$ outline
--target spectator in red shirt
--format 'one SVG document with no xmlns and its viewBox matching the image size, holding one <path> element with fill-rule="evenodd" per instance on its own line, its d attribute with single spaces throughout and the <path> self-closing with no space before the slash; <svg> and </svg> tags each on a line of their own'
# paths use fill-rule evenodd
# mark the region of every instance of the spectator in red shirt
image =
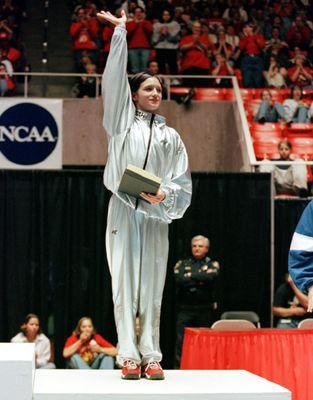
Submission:
<svg viewBox="0 0 313 400">
<path fill-rule="evenodd" d="M 294 24 L 289 28 L 287 32 L 286 37 L 288 43 L 291 48 L 293 48 L 296 46 L 301 48 L 299 49 L 307 49 L 312 39 L 312 35 L 310 30 L 308 26 L 304 25 L 301 16 L 297 16 L 295 19 Z"/>
<path fill-rule="evenodd" d="M 134 13 L 134 19 L 127 22 L 126 27 L 128 35 L 128 52 L 130 64 L 130 69 L 132 73 L 137 73 L 142 71 L 146 69 L 148 64 L 150 53 L 151 46 L 150 43 L 150 38 L 153 32 L 153 26 L 151 22 L 145 19 L 145 15 L 143 7 L 136 6 Z"/>
<path fill-rule="evenodd" d="M 244 87 L 249 88 L 258 88 L 263 86 L 263 64 L 262 51 L 265 45 L 265 41 L 263 35 L 256 34 L 253 25 L 250 23 L 246 23 L 243 29 L 243 35 L 240 39 L 239 44 L 239 48 L 242 52 L 241 71 L 242 71 Z"/>
<path fill-rule="evenodd" d="M 234 70 L 229 62 L 225 57 L 223 54 L 220 53 L 216 54 L 215 59 L 216 66 L 212 71 L 212 75 L 222 76 L 226 76 L 235 75 Z M 216 78 L 215 81 L 215 86 L 220 87 L 232 87 L 232 83 L 231 79 L 222 79 Z"/>
<path fill-rule="evenodd" d="M 288 69 L 288 75 L 292 83 L 296 85 L 301 87 L 310 86 L 312 82 L 313 76 L 313 72 L 311 68 L 309 67 L 304 66 L 305 60 L 306 59 L 304 55 L 300 54 L 299 54 L 295 56 L 295 66 L 292 67 Z"/>
<path fill-rule="evenodd" d="M 79 320 L 76 328 L 72 335 L 66 341 L 63 351 L 63 355 L 68 361 L 69 368 L 76 369 L 114 369 L 114 358 L 117 354 L 117 349 L 100 335 L 95 330 L 91 318 L 87 317 L 84 317 Z"/>
<path fill-rule="evenodd" d="M 99 29 L 99 25 L 97 19 L 90 16 L 90 13 L 87 13 L 85 9 L 81 7 L 77 10 L 76 15 L 76 20 L 71 25 L 70 30 L 70 34 L 73 40 L 76 62 L 79 63 L 81 56 L 82 51 L 87 50 L 89 55 L 95 63 L 96 61 L 96 53 L 97 47 L 95 41 L 97 37 Z"/>
<path fill-rule="evenodd" d="M 197 21 L 192 24 L 192 34 L 182 38 L 180 42 L 180 49 L 182 53 L 181 64 L 180 66 L 182 74 L 187 75 L 209 75 L 210 71 L 211 63 L 210 57 L 211 53 L 211 44 L 207 35 L 201 35 L 201 23 Z M 184 85 L 193 87 L 194 86 L 209 86 L 209 79 L 188 79 L 184 78 Z"/>
<path fill-rule="evenodd" d="M 102 66 L 104 70 L 106 63 L 109 53 L 111 40 L 114 30 L 114 29 L 111 25 L 108 25 L 104 26 L 102 34 L 103 46 L 103 59 Z"/>
</svg>

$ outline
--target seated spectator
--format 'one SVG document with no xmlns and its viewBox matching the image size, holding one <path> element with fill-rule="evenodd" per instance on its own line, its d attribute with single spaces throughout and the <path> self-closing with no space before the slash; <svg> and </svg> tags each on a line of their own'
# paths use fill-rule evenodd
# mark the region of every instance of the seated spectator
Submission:
<svg viewBox="0 0 313 400">
<path fill-rule="evenodd" d="M 292 84 L 294 84 L 301 87 L 312 86 L 313 72 L 312 68 L 305 66 L 305 61 L 306 59 L 304 55 L 300 54 L 298 54 L 295 58 L 295 66 L 292 67 L 288 69 L 288 75 Z"/>
<path fill-rule="evenodd" d="M 294 86 L 291 90 L 290 98 L 286 99 L 283 103 L 284 109 L 284 119 L 287 123 L 292 122 L 302 123 L 303 122 L 309 122 L 308 117 L 308 105 L 302 101 L 303 95 L 302 88 L 298 86 Z"/>
<path fill-rule="evenodd" d="M 308 191 L 307 178 L 307 169 L 304 161 L 300 164 L 289 165 L 269 164 L 264 164 L 266 163 L 260 165 L 260 172 L 274 172 L 274 181 L 276 194 L 290 195 L 294 195 L 298 196 L 303 197 L 307 196 Z M 291 143 L 286 140 L 282 140 L 278 145 L 278 150 L 281 158 L 277 161 L 293 161 L 290 156 L 292 148 Z M 298 162 L 302 160 L 297 159 Z"/>
<path fill-rule="evenodd" d="M 137 73 L 145 70 L 148 64 L 150 53 L 151 46 L 150 43 L 150 39 L 153 32 L 153 26 L 151 22 L 147 20 L 143 8 L 136 6 L 134 13 L 134 18 L 126 23 L 128 43 L 128 53 L 130 65 L 130 71 L 133 73 Z"/>
<path fill-rule="evenodd" d="M 81 55 L 83 51 L 88 51 L 88 55 L 92 58 L 93 62 L 96 62 L 97 58 L 97 47 L 95 41 L 97 37 L 99 29 L 99 25 L 97 19 L 89 16 L 83 6 L 76 11 L 76 15 L 75 20 L 71 25 L 70 30 L 70 34 L 72 38 L 74 48 L 76 64 L 78 65 L 80 61 Z"/>
<path fill-rule="evenodd" d="M 66 341 L 63 351 L 63 355 L 67 360 L 69 368 L 76 369 L 114 369 L 114 358 L 117 354 L 117 349 L 100 335 L 95 331 L 91 318 L 87 317 L 84 317 L 79 320 L 76 328 L 72 335 Z"/>
<path fill-rule="evenodd" d="M 290 48 L 292 48 L 296 46 L 300 47 L 302 49 L 307 49 L 312 39 L 312 34 L 309 27 L 305 25 L 301 17 L 302 16 L 297 16 L 294 21 L 293 25 L 288 29 L 286 36 L 287 43 L 289 44 Z"/>
<path fill-rule="evenodd" d="M 272 310 L 274 316 L 278 318 L 277 324 L 277 328 L 286 329 L 297 328 L 300 321 L 308 317 L 307 313 L 308 301 L 308 296 L 302 293 L 295 285 L 291 279 L 290 275 L 286 273 L 286 281 L 279 286 L 275 293 L 274 297 L 274 301 Z"/>
<path fill-rule="evenodd" d="M 8 74 L 6 66 L 4 62 L 0 63 L 0 96 L 3 97 L 9 94 L 14 90 L 15 86 L 15 85 L 12 79 Z"/>
<path fill-rule="evenodd" d="M 21 326 L 21 332 L 19 333 L 11 339 L 12 343 L 35 343 L 35 362 L 36 368 L 41 369 L 54 369 L 55 365 L 50 362 L 51 356 L 51 345 L 49 340 L 41 331 L 40 322 L 39 317 L 35 314 L 28 314 L 25 318 L 24 322 Z"/>
<path fill-rule="evenodd" d="M 264 71 L 264 76 L 268 87 L 277 88 L 281 88 L 286 87 L 286 85 L 284 77 L 282 73 L 281 74 L 281 69 L 278 64 L 274 56 L 270 58 L 270 63 L 269 67 L 267 71 Z"/>
<path fill-rule="evenodd" d="M 240 39 L 239 43 L 239 47 L 242 53 L 241 70 L 242 71 L 244 87 L 249 88 L 258 88 L 263 86 L 263 64 L 262 51 L 265 44 L 264 37 L 255 33 L 254 28 L 249 22 L 243 27 L 243 35 Z"/>
<path fill-rule="evenodd" d="M 153 76 L 154 75 L 158 75 L 159 73 L 159 66 L 157 61 L 155 60 L 150 60 L 148 64 L 148 68 L 146 70 L 149 74 Z"/>
<path fill-rule="evenodd" d="M 177 51 L 179 46 L 180 36 L 180 26 L 177 22 L 173 20 L 173 16 L 170 10 L 165 9 L 159 22 L 154 23 L 153 30 L 152 43 L 156 52 L 156 60 L 158 63 L 161 75 L 168 72 L 173 75 L 177 75 L 178 70 L 177 61 Z"/>
<path fill-rule="evenodd" d="M 182 53 L 181 64 L 181 72 L 185 75 L 209 75 L 211 64 L 210 58 L 211 52 L 211 44 L 208 37 L 201 34 L 201 23 L 197 21 L 192 24 L 192 34 L 182 38 L 180 42 L 180 49 Z M 192 87 L 195 86 L 209 86 L 209 79 L 192 79 L 184 78 L 184 85 Z"/>
<path fill-rule="evenodd" d="M 231 65 L 229 61 L 226 59 L 224 55 L 220 54 L 216 54 L 215 59 L 216 66 L 212 71 L 212 75 L 225 76 L 235 75 L 234 74 L 234 70 Z M 231 79 L 221 79 L 217 78 L 216 80 L 215 78 L 215 86 L 222 87 L 232 87 L 232 83 Z"/>
<path fill-rule="evenodd" d="M 282 105 L 278 102 L 273 102 L 272 97 L 272 96 L 269 90 L 263 90 L 261 94 L 262 103 L 261 103 L 257 113 L 254 118 L 254 121 L 257 122 L 261 123 L 270 122 L 274 123 L 278 122 L 279 118 L 284 118 L 284 110 Z"/>
<path fill-rule="evenodd" d="M 80 78 L 82 79 L 78 85 L 78 92 L 77 97 L 82 98 L 95 97 L 97 92 L 97 79 L 98 81 L 98 95 L 100 92 L 100 79 L 96 77 L 92 76 L 88 77 L 89 76 L 84 76 Z M 96 66 L 93 64 L 87 64 L 86 67 L 86 73 L 92 75 L 96 74 Z"/>
</svg>

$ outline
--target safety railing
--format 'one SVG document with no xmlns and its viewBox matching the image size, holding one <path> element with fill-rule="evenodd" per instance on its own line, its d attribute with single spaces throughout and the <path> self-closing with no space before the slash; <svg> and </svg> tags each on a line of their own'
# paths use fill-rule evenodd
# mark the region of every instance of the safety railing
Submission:
<svg viewBox="0 0 313 400">
<path fill-rule="evenodd" d="M 184 82 L 185 79 L 191 80 L 198 79 L 211 81 L 216 79 L 231 80 L 234 93 L 234 100 L 237 104 L 239 113 L 240 123 L 242 129 L 241 138 L 245 143 L 246 150 L 248 155 L 249 163 L 251 167 L 255 167 L 266 164 L 285 165 L 294 165 L 303 164 L 303 160 L 286 161 L 266 160 L 259 161 L 256 159 L 248 122 L 237 78 L 234 76 L 195 75 L 163 75 L 162 77 L 164 81 L 165 91 L 166 92 L 165 99 L 170 100 L 172 99 L 171 92 L 171 87 L 177 85 L 173 85 L 172 80 Z M 21 94 L 24 98 L 33 97 L 30 91 L 31 87 L 31 80 L 34 78 L 39 78 L 43 79 L 42 84 L 46 91 L 50 79 L 71 78 L 77 79 L 77 81 L 82 78 L 95 78 L 95 98 L 100 97 L 100 88 L 102 75 L 98 74 L 66 73 L 40 72 L 15 72 L 11 75 L 18 77 L 23 77 L 23 89 Z M 305 164 L 309 165 L 313 165 L 313 161 L 304 160 Z M 65 98 L 76 96 L 65 96 L 58 96 Z M 44 92 L 41 97 L 46 97 Z"/>
</svg>

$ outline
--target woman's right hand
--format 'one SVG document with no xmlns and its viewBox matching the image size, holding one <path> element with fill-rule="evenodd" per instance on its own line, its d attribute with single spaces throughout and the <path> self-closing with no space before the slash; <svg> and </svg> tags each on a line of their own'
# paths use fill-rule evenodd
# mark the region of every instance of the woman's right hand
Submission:
<svg viewBox="0 0 313 400">
<path fill-rule="evenodd" d="M 125 24 L 127 20 L 126 14 L 124 10 L 121 11 L 121 16 L 122 17 L 118 18 L 109 12 L 103 11 L 97 13 L 97 18 L 101 21 L 107 21 L 111 23 L 116 26 Z"/>
</svg>

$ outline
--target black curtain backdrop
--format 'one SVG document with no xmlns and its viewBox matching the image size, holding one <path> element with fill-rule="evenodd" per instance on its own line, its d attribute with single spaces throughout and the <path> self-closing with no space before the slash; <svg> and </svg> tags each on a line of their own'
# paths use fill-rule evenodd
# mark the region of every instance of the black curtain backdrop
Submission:
<svg viewBox="0 0 313 400">
<path fill-rule="evenodd" d="M 55 344 L 55 358 L 58 367 L 63 367 L 62 348 L 65 340 L 71 333 L 80 317 L 90 314 L 100 334 L 116 344 L 116 336 L 111 295 L 110 277 L 105 255 L 105 232 L 107 207 L 110 195 L 102 183 L 102 172 L 98 170 L 64 170 L 60 171 L 0 171 L 0 341 L 8 341 L 18 330 L 23 317 L 31 311 L 40 314 L 43 331 L 52 336 Z M 221 295 L 219 314 L 225 310 L 254 310 L 260 315 L 263 326 L 269 326 L 270 316 L 270 174 L 194 173 L 193 178 L 193 196 L 192 203 L 184 218 L 170 225 L 170 250 L 167 276 L 162 307 L 161 330 L 161 346 L 164 356 L 164 368 L 172 368 L 175 336 L 175 289 L 173 279 L 173 267 L 177 259 L 190 255 L 190 238 L 198 233 L 207 236 L 211 239 L 210 256 L 221 263 L 220 291 Z M 286 234 L 287 230 L 283 225 L 282 232 Z M 281 207 L 281 212 L 289 212 Z"/>
</svg>

